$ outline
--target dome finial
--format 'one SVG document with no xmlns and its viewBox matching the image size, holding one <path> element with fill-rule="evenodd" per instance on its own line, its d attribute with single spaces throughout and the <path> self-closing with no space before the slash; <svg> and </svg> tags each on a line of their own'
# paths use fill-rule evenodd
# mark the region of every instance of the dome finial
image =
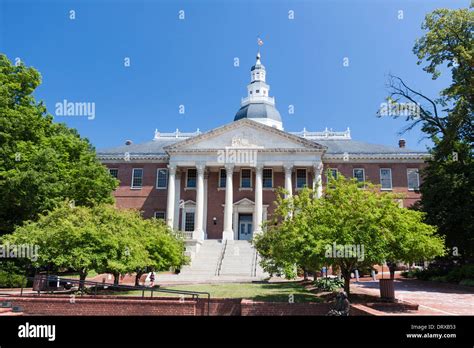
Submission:
<svg viewBox="0 0 474 348">
<path fill-rule="evenodd" d="M 260 59 L 261 55 L 260 54 L 260 48 L 263 44 L 263 40 L 259 37 L 257 39 L 258 48 L 258 52 L 256 58 L 257 60 L 256 64 L 261 64 Z"/>
</svg>

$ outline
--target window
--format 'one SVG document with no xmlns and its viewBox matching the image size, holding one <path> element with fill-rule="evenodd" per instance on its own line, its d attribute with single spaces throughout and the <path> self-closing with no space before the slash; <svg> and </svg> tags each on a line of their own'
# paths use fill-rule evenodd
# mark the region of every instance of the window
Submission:
<svg viewBox="0 0 474 348">
<path fill-rule="evenodd" d="M 118 169 L 114 168 L 110 168 L 109 170 L 109 174 L 113 177 L 117 179 L 118 177 Z"/>
<path fill-rule="evenodd" d="M 338 179 L 337 178 L 338 174 L 338 170 L 333 168 L 330 168 L 328 173 L 327 182 L 329 182 L 330 178 Z"/>
<path fill-rule="evenodd" d="M 418 169 L 407 169 L 408 191 L 409 190 L 418 190 L 419 188 L 419 174 Z"/>
<path fill-rule="evenodd" d="M 143 169 L 139 168 L 133 168 L 132 173 L 132 184 L 131 188 L 142 188 L 143 178 Z"/>
<path fill-rule="evenodd" d="M 252 186 L 251 174 L 251 170 L 249 169 L 241 169 L 241 178 L 240 187 L 243 188 L 251 188 Z"/>
<path fill-rule="evenodd" d="M 168 174 L 168 170 L 166 169 L 158 169 L 157 172 L 157 177 L 156 188 L 159 189 L 165 189 L 167 188 Z"/>
<path fill-rule="evenodd" d="M 271 169 L 263 169 L 263 188 L 272 188 L 273 186 L 273 170 Z"/>
<path fill-rule="evenodd" d="M 355 168 L 357 169 L 353 169 L 353 177 L 359 182 L 364 182 L 365 180 L 365 170 L 362 168 Z"/>
<path fill-rule="evenodd" d="M 259 92 L 259 90 L 256 90 L 257 95 Z"/>
<path fill-rule="evenodd" d="M 156 219 L 160 219 L 164 220 L 165 218 L 165 212 L 163 211 L 156 211 L 154 212 L 154 216 Z"/>
<path fill-rule="evenodd" d="M 296 188 L 302 188 L 307 186 L 307 174 L 306 169 L 297 169 L 296 172 Z"/>
<path fill-rule="evenodd" d="M 184 227 L 185 231 L 190 232 L 194 231 L 194 221 L 195 213 L 193 212 L 186 212 L 185 215 L 185 225 Z"/>
<path fill-rule="evenodd" d="M 226 170 L 224 169 L 220 169 L 219 172 L 219 188 L 225 188 L 226 186 Z"/>
<path fill-rule="evenodd" d="M 381 189 L 384 190 L 391 190 L 392 188 L 392 176 L 391 169 L 389 168 L 384 168 L 380 169 L 380 177 Z"/>
<path fill-rule="evenodd" d="M 196 184 L 197 170 L 192 168 L 187 170 L 187 178 L 186 187 L 189 188 L 195 188 L 196 186 Z"/>
</svg>

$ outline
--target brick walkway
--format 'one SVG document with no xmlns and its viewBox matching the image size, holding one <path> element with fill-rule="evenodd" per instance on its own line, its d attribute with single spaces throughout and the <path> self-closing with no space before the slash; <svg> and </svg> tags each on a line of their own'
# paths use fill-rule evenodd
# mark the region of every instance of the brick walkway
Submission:
<svg viewBox="0 0 474 348">
<path fill-rule="evenodd" d="M 420 304 L 416 315 L 474 315 L 474 290 L 467 287 L 441 283 L 408 279 L 402 279 L 400 280 L 395 280 L 395 295 L 397 299 Z M 351 282 L 351 292 L 356 293 L 380 296 L 379 281 L 365 281 L 360 283 Z"/>
</svg>

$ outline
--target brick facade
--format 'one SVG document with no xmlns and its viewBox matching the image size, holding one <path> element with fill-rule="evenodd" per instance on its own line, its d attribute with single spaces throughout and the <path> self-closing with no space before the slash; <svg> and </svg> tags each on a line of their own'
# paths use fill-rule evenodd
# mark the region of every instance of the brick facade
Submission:
<svg viewBox="0 0 474 348">
<path fill-rule="evenodd" d="M 76 316 L 80 315 L 95 316 L 208 316 L 208 300 L 202 298 L 194 300 L 190 299 L 182 300 L 175 298 L 143 298 L 120 296 L 77 297 L 72 304 L 70 296 L 54 296 L 42 295 L 40 296 L 6 297 L 0 297 L 0 301 L 12 302 L 16 306 L 22 307 L 24 315 Z M 309 316 L 326 315 L 330 309 L 330 303 L 294 303 L 260 302 L 242 299 L 211 299 L 209 303 L 209 316 Z M 377 311 L 360 305 L 355 305 L 351 307 L 350 315 L 376 315 Z"/>
<path fill-rule="evenodd" d="M 118 168 L 118 177 L 120 184 L 114 193 L 116 200 L 117 207 L 137 209 L 143 212 L 143 217 L 153 217 L 156 210 L 166 212 L 167 202 L 167 189 L 156 189 L 157 169 L 167 167 L 167 163 L 126 163 L 122 161 L 115 163 L 106 163 L 107 168 Z M 347 163 L 325 163 L 325 169 L 333 168 L 346 177 L 352 177 L 354 168 L 364 168 L 366 180 L 376 184 L 380 184 L 380 168 L 392 168 L 392 192 L 401 193 L 405 195 L 403 203 L 404 207 L 408 207 L 414 204 L 420 197 L 419 191 L 408 191 L 407 170 L 413 168 L 421 169 L 426 165 L 422 163 Z M 219 172 L 215 170 L 207 172 L 207 217 L 205 224 L 208 239 L 218 239 L 222 238 L 224 215 L 225 189 L 218 189 L 218 178 Z M 234 203 L 246 198 L 254 202 L 255 196 L 254 189 L 240 190 L 240 173 L 238 169 L 234 172 L 233 181 L 234 192 L 233 197 Z M 186 189 L 186 168 L 180 168 L 180 198 L 185 201 L 196 201 L 196 189 Z M 276 190 L 263 189 L 263 204 L 268 206 L 268 212 L 269 216 L 273 213 L 276 196 Z M 143 168 L 143 185 L 141 189 L 132 189 L 131 185 L 133 168 Z M 274 187 L 284 187 L 284 173 L 281 168 L 274 168 Z M 313 181 L 312 168 L 307 168 L 307 186 L 312 187 Z M 297 193 L 295 171 L 292 172 L 293 193 Z M 325 187 L 327 179 L 324 171 L 322 179 Z M 255 174 L 253 170 L 252 175 L 252 187 L 255 183 Z M 180 213 L 178 227 L 182 229 L 181 223 L 182 218 Z M 216 224 L 212 221 L 215 216 Z"/>
</svg>

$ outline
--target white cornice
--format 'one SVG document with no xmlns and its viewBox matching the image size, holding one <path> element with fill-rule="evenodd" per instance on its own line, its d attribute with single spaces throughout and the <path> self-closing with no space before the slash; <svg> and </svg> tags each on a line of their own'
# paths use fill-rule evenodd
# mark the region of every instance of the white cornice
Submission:
<svg viewBox="0 0 474 348">
<path fill-rule="evenodd" d="M 114 162 L 112 163 L 123 162 L 125 163 L 130 162 L 135 162 L 139 161 L 145 163 L 158 162 L 162 162 L 166 163 L 170 160 L 168 155 L 139 155 L 131 154 L 126 161 L 124 154 L 120 154 L 100 155 L 100 154 L 96 157 L 103 163 L 109 163 Z"/>
<path fill-rule="evenodd" d="M 172 153 L 185 146 L 192 145 L 196 143 L 224 133 L 228 131 L 242 126 L 247 125 L 253 128 L 260 129 L 274 134 L 292 141 L 313 150 L 317 149 L 321 152 L 325 152 L 326 147 L 314 142 L 275 128 L 247 119 L 242 119 L 230 123 L 199 135 L 164 147 L 164 150 L 168 153 Z M 194 150 L 185 150 L 189 152 Z M 203 151 L 201 150 L 195 150 L 198 151 Z"/>
<path fill-rule="evenodd" d="M 422 163 L 429 159 L 431 155 L 424 153 L 396 154 L 354 154 L 348 153 L 346 154 L 326 154 L 323 158 L 323 162 L 328 163 L 349 163 L 374 162 L 378 162 L 382 161 L 387 162 L 391 161 L 396 162 L 413 162 Z"/>
</svg>

